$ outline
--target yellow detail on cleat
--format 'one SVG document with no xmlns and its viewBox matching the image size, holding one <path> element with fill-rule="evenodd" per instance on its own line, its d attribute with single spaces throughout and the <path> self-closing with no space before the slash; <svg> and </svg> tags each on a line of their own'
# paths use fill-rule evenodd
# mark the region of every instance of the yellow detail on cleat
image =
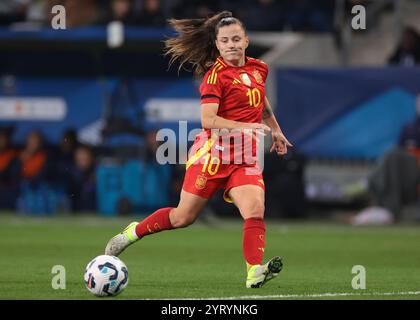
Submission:
<svg viewBox="0 0 420 320">
<path fill-rule="evenodd" d="M 250 269 L 253 265 L 252 265 L 247 262 L 246 263 L 246 269 L 248 273 Z"/>
<path fill-rule="evenodd" d="M 126 227 L 122 233 L 124 233 L 126 235 L 130 242 L 134 242 L 139 239 L 135 237 L 134 234 L 134 230 L 138 224 L 138 222 L 132 222 Z"/>
<path fill-rule="evenodd" d="M 272 279 L 276 277 L 282 269 L 283 266 L 281 257 L 274 257 L 265 264 L 263 265 L 250 265 L 247 275 L 246 286 L 248 288 L 258 288 L 262 286 L 267 282 Z"/>
<path fill-rule="evenodd" d="M 265 277 L 264 270 L 264 266 L 260 265 L 251 265 L 248 271 L 247 276 L 246 286 L 247 288 L 258 287 L 264 282 Z"/>
</svg>

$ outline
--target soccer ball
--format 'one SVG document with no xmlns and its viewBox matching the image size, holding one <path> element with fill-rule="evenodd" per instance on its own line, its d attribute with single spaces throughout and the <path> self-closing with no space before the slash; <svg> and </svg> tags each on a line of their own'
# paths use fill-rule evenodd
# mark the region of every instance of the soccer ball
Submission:
<svg viewBox="0 0 420 320">
<path fill-rule="evenodd" d="M 101 255 L 96 257 L 91 261 L 87 265 L 84 276 L 84 281 L 87 288 L 91 293 L 98 297 L 115 296 L 122 292 L 128 284 L 128 270 L 125 264 L 118 257 L 107 255 Z"/>
</svg>

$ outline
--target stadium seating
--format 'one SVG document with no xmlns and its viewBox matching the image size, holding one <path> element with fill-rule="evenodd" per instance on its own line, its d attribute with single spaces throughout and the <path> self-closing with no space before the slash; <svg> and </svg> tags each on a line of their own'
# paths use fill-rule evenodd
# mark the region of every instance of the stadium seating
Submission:
<svg viewBox="0 0 420 320">
<path fill-rule="evenodd" d="M 113 216 L 120 214 L 138 212 L 147 212 L 166 205 L 168 201 L 169 194 L 170 174 L 170 167 L 147 163 L 136 160 L 132 160 L 124 163 L 119 163 L 113 162 L 100 165 L 97 170 L 98 209 L 101 214 L 107 216 Z"/>
<path fill-rule="evenodd" d="M 62 211 L 68 212 L 70 207 L 69 200 L 62 189 L 54 187 L 45 182 L 36 183 L 35 185 L 27 182 L 21 182 L 21 188 L 20 195 L 17 200 L 17 211 L 23 214 L 34 215 L 54 215 Z"/>
</svg>

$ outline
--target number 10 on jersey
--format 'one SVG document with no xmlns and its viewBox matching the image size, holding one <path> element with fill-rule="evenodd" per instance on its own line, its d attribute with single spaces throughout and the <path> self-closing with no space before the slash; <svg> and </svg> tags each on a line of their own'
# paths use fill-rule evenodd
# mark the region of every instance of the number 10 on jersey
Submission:
<svg viewBox="0 0 420 320">
<path fill-rule="evenodd" d="M 249 99 L 249 103 L 251 107 L 257 107 L 260 105 L 261 101 L 261 94 L 258 88 L 248 88 L 247 91 L 246 95 Z"/>
</svg>

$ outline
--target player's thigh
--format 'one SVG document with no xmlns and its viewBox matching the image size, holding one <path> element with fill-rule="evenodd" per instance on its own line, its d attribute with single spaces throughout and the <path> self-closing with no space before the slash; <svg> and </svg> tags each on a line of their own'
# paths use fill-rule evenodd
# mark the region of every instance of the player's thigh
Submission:
<svg viewBox="0 0 420 320">
<path fill-rule="evenodd" d="M 208 199 L 199 196 L 183 190 L 181 191 L 180 200 L 178 206 L 174 210 L 172 216 L 182 224 L 186 224 L 191 223 L 196 220 L 196 219 L 207 203 Z M 172 218 L 171 221 L 172 223 Z"/>
<path fill-rule="evenodd" d="M 264 189 L 259 186 L 255 185 L 248 184 L 235 187 L 229 190 L 229 195 L 232 200 L 239 210 L 243 219 L 256 218 L 263 218 L 265 209 L 264 204 L 265 194 Z"/>
</svg>

